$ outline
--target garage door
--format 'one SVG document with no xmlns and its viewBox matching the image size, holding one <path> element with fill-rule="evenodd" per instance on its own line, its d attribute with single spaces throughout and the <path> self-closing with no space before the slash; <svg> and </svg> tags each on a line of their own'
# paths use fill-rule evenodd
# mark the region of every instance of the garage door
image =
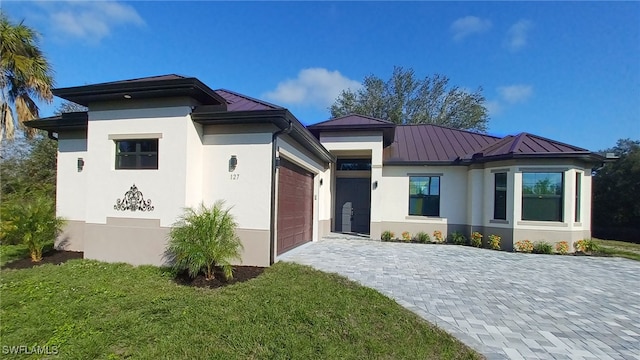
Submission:
<svg viewBox="0 0 640 360">
<path fill-rule="evenodd" d="M 278 185 L 277 234 L 277 255 L 281 254 L 304 243 L 308 242 L 312 240 L 313 202 L 313 175 L 309 172 L 294 164 L 281 158 L 279 170 Z"/>
</svg>

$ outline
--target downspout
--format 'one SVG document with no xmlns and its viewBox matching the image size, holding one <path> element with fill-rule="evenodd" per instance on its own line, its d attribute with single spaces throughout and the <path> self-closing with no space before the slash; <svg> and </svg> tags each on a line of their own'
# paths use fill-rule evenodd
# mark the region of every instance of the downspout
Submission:
<svg viewBox="0 0 640 360">
<path fill-rule="evenodd" d="M 288 124 L 286 128 L 280 130 L 273 133 L 272 138 L 272 153 L 271 190 L 271 203 L 270 226 L 270 265 L 274 264 L 275 260 L 275 256 L 274 252 L 275 248 L 275 235 L 276 215 L 275 217 L 276 209 L 276 172 L 278 164 L 276 160 L 276 153 L 277 147 L 276 142 L 278 137 L 283 134 L 287 134 L 291 132 L 292 128 L 292 124 L 291 120 L 288 120 Z"/>
</svg>

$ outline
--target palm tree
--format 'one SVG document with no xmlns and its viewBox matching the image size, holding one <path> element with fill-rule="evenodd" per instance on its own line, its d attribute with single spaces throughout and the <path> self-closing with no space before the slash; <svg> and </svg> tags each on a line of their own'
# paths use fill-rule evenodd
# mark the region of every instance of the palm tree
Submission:
<svg viewBox="0 0 640 360">
<path fill-rule="evenodd" d="M 0 85 L 2 89 L 0 97 L 0 138 L 13 139 L 15 130 L 13 112 L 11 105 L 15 106 L 15 112 L 19 128 L 23 129 L 27 137 L 31 138 L 35 133 L 35 129 L 24 127 L 23 122 L 39 118 L 39 110 L 35 100 L 43 101 L 50 103 L 53 98 L 51 87 L 53 83 L 52 71 L 47 60 L 37 45 L 38 35 L 35 31 L 22 23 L 13 24 L 4 14 L 0 13 Z"/>
</svg>

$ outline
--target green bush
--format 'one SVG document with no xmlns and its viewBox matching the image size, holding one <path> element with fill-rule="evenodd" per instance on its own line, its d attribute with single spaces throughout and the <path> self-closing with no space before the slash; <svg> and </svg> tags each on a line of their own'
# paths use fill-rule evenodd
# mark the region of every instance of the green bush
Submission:
<svg viewBox="0 0 640 360">
<path fill-rule="evenodd" d="M 467 244 L 467 240 L 465 236 L 460 232 L 456 231 L 451 234 L 450 237 L 452 243 L 458 245 L 463 245 Z"/>
<path fill-rule="evenodd" d="M 430 235 L 425 232 L 421 231 L 417 233 L 416 233 L 414 238 L 415 238 L 416 241 L 422 243 L 426 243 L 430 242 Z"/>
<path fill-rule="evenodd" d="M 384 241 L 390 241 L 394 239 L 395 234 L 392 232 L 387 230 L 387 231 L 382 232 L 381 236 L 381 240 Z"/>
<path fill-rule="evenodd" d="M 590 239 L 584 239 L 578 241 L 574 243 L 574 247 L 577 251 L 581 252 L 586 253 L 598 252 L 600 249 L 598 245 L 594 240 Z"/>
<path fill-rule="evenodd" d="M 482 245 L 482 240 L 483 236 L 481 233 L 477 232 L 473 232 L 471 235 L 471 245 L 475 247 L 481 247 Z"/>
<path fill-rule="evenodd" d="M 168 250 L 169 255 L 174 264 L 174 269 L 180 271 L 186 269 L 191 277 L 196 277 L 200 272 L 204 272 L 206 280 L 214 279 L 215 266 L 222 268 L 225 278 L 232 278 L 231 260 L 241 258 L 242 245 L 235 232 L 237 225 L 229 209 L 224 209 L 224 201 L 218 201 L 211 207 L 207 207 L 202 203 L 197 210 L 190 208 L 185 209 L 184 213 L 171 229 Z"/>
<path fill-rule="evenodd" d="M 540 254 L 552 254 L 553 252 L 553 245 L 549 243 L 542 241 L 535 243 L 533 249 L 533 253 Z"/>
<path fill-rule="evenodd" d="M 15 244 L 22 243 L 27 247 L 32 261 L 37 262 L 41 261 L 44 250 L 46 246 L 51 244 L 59 234 L 64 226 L 65 222 L 62 218 L 56 216 L 55 202 L 50 197 L 43 193 L 39 192 L 34 192 L 21 197 L 15 196 L 4 200 L 0 209 L 0 215 L 2 218 L 0 225 L 0 240 L 4 244 Z"/>
</svg>

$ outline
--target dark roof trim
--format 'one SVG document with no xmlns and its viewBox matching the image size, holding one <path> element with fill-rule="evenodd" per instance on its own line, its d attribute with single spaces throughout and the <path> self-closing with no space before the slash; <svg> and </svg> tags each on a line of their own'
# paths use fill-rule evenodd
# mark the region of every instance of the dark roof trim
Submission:
<svg viewBox="0 0 640 360">
<path fill-rule="evenodd" d="M 72 112 L 70 113 L 66 113 L 56 116 L 27 121 L 23 124 L 30 127 L 42 130 L 54 132 L 58 132 L 61 130 L 83 130 L 87 128 L 88 118 L 88 112 Z"/>
<path fill-rule="evenodd" d="M 461 159 L 459 158 L 452 161 L 404 161 L 394 160 L 384 161 L 382 165 L 391 166 L 413 166 L 436 165 L 449 166 L 454 165 L 462 165 L 466 166 L 475 163 L 487 163 L 496 161 L 526 159 L 576 159 L 591 163 L 601 163 L 607 161 L 606 158 L 599 154 L 586 151 L 585 152 L 567 153 L 551 153 L 517 154 L 507 154 L 484 157 L 479 153 L 471 159 Z"/>
<path fill-rule="evenodd" d="M 198 107 L 191 115 L 193 121 L 205 125 L 226 125 L 249 124 L 273 124 L 280 129 L 288 129 L 290 122 L 292 127 L 289 135 L 298 142 L 306 149 L 326 163 L 335 161 L 335 156 L 330 153 L 288 110 L 283 109 L 252 111 L 236 111 L 230 112 L 210 111 L 205 107 Z"/>
<path fill-rule="evenodd" d="M 144 99 L 168 97 L 185 96 L 190 97 L 205 105 L 223 105 L 226 109 L 226 101 L 213 90 L 196 78 L 185 78 L 153 79 L 145 80 L 116 82 L 74 87 L 53 89 L 53 94 L 64 99 L 86 106 L 93 102 L 106 101 L 126 101 L 126 99 Z"/>
</svg>

